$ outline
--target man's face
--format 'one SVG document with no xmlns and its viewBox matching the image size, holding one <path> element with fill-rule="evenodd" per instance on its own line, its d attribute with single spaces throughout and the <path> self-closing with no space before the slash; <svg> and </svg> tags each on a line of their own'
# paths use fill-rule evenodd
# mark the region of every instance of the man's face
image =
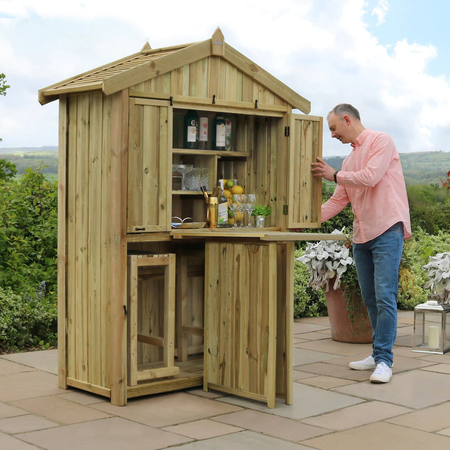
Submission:
<svg viewBox="0 0 450 450">
<path fill-rule="evenodd" d="M 328 121 L 329 129 L 331 133 L 331 137 L 340 140 L 344 144 L 350 143 L 351 141 L 349 137 L 349 122 L 347 116 L 340 117 L 333 113 L 329 116 Z"/>
</svg>

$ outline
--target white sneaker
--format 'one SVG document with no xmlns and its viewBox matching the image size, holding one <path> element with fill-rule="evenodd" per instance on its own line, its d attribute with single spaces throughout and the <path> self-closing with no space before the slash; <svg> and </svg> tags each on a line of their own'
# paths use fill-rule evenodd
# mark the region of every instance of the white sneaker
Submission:
<svg viewBox="0 0 450 450">
<path fill-rule="evenodd" d="M 350 368 L 356 370 L 372 370 L 376 368 L 376 364 L 374 359 L 371 355 L 363 360 L 360 361 L 350 362 L 349 365 Z"/>
<path fill-rule="evenodd" d="M 385 383 L 389 382 L 392 376 L 392 369 L 389 367 L 383 362 L 382 362 L 378 364 L 377 364 L 376 368 L 372 375 L 370 377 L 370 381 L 373 383 Z"/>
</svg>

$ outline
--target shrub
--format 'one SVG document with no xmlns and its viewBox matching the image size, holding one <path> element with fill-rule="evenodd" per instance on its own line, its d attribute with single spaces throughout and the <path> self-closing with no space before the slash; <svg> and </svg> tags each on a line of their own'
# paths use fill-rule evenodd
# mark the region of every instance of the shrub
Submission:
<svg viewBox="0 0 450 450">
<path fill-rule="evenodd" d="M 316 291 L 309 287 L 308 284 L 310 278 L 310 274 L 306 265 L 298 261 L 295 261 L 294 272 L 294 318 L 309 317 L 326 316 L 327 314 L 325 295 L 323 290 Z M 303 255 L 303 250 L 295 250 L 295 259 Z"/>
<path fill-rule="evenodd" d="M 11 288 L 4 289 L 0 287 L 0 352 L 8 352 L 38 347 L 47 348 L 57 343 L 57 317 L 56 296 L 51 293 L 47 293 L 43 290 L 35 292 L 31 295 L 19 295 L 12 292 Z"/>
<path fill-rule="evenodd" d="M 0 287 L 11 287 L 15 293 L 23 292 L 29 296 L 44 279 L 49 290 L 56 291 L 57 269 L 56 257 L 57 253 L 57 183 L 53 181 L 48 181 L 41 172 L 41 168 L 28 169 L 20 179 L 0 180 Z"/>
</svg>

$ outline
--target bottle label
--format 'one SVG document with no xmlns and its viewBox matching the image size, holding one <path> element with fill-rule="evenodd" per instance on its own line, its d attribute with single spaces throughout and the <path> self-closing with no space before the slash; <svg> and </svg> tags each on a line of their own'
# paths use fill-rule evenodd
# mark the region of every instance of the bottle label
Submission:
<svg viewBox="0 0 450 450">
<path fill-rule="evenodd" d="M 190 142 L 196 142 L 196 136 L 197 132 L 196 127 L 194 122 L 194 126 L 188 126 L 187 129 L 187 141 Z"/>
<path fill-rule="evenodd" d="M 218 206 L 218 218 L 217 223 L 220 228 L 220 226 L 224 227 L 228 225 L 228 203 L 226 202 L 224 203 L 220 203 Z"/>
<path fill-rule="evenodd" d="M 199 141 L 207 141 L 208 139 L 208 118 L 206 117 L 201 117 L 199 120 L 199 130 L 200 128 L 199 135 Z"/>
<path fill-rule="evenodd" d="M 231 144 L 232 128 L 231 120 L 227 118 L 226 121 L 226 145 L 227 149 L 229 148 Z"/>
<path fill-rule="evenodd" d="M 225 124 L 221 123 L 223 124 L 217 124 L 216 129 L 216 146 L 220 147 L 224 147 L 225 145 L 225 133 L 226 129 Z"/>
</svg>

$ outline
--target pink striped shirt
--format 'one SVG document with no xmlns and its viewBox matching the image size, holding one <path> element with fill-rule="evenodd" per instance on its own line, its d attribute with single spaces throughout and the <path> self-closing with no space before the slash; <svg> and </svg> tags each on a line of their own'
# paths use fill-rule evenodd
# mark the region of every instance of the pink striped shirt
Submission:
<svg viewBox="0 0 450 450">
<path fill-rule="evenodd" d="M 337 175 L 338 184 L 333 195 L 322 207 L 322 222 L 327 221 L 338 213 L 350 202 L 354 213 L 353 236 L 353 243 L 364 243 L 377 237 L 398 222 L 403 222 L 405 239 L 411 238 L 411 228 L 408 202 L 405 183 L 399 155 L 392 139 L 385 133 L 365 129 L 358 137 L 351 153 L 343 162 L 342 169 Z"/>
</svg>

